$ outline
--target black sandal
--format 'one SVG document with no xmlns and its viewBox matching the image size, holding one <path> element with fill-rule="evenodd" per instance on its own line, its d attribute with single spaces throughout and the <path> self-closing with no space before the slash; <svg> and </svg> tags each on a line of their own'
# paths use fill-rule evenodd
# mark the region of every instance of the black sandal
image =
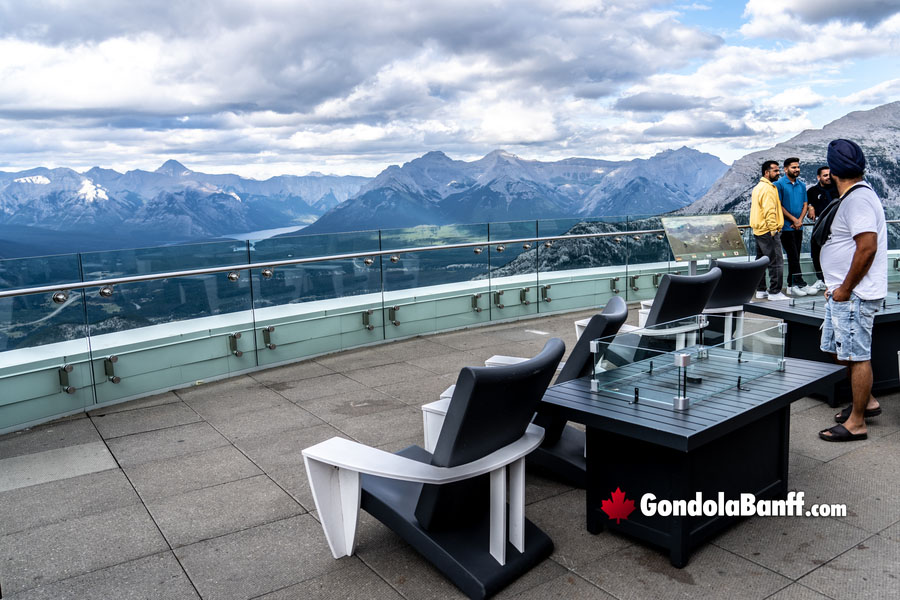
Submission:
<svg viewBox="0 0 900 600">
<path fill-rule="evenodd" d="M 867 439 L 867 433 L 861 433 L 855 434 L 846 429 L 841 423 L 832 427 L 819 432 L 819 437 L 825 441 L 834 442 L 842 442 L 863 440 Z"/>
<path fill-rule="evenodd" d="M 843 423 L 847 421 L 852 411 L 852 405 L 851 405 L 844 408 L 840 413 L 836 414 L 834 418 L 836 423 Z M 867 419 L 875 417 L 881 414 L 882 410 L 881 405 L 873 409 L 864 409 L 864 419 Z"/>
</svg>

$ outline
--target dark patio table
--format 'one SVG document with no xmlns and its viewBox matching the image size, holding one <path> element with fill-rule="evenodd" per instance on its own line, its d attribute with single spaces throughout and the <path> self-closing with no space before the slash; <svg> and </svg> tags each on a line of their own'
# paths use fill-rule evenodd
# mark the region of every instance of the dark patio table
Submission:
<svg viewBox="0 0 900 600">
<path fill-rule="evenodd" d="M 785 356 L 832 363 L 832 356 L 820 351 L 821 327 L 824 320 L 825 299 L 821 296 L 798 299 L 791 305 L 791 301 L 777 301 L 745 303 L 744 311 L 783 319 L 788 325 L 785 338 Z M 877 393 L 893 390 L 900 387 L 897 352 L 900 348 L 900 303 L 895 292 L 891 292 L 874 318 L 872 342 L 873 391 Z M 824 397 L 830 406 L 848 403 L 851 397 L 849 383 L 846 379 L 835 382 L 824 382 L 813 392 Z"/>
<path fill-rule="evenodd" d="M 728 499 L 739 499 L 741 493 L 754 493 L 757 499 L 785 497 L 788 487 L 788 459 L 790 424 L 790 404 L 824 383 L 839 381 L 845 369 L 838 365 L 787 358 L 784 370 L 771 372 L 748 383 L 719 392 L 681 412 L 651 403 L 632 404 L 613 394 L 591 391 L 591 376 L 550 387 L 544 396 L 542 409 L 586 425 L 587 478 L 587 530 L 598 534 L 604 526 L 669 550 L 671 564 L 683 568 L 692 550 L 736 521 L 737 516 L 643 516 L 638 504 L 645 493 L 653 493 L 658 500 L 692 500 L 699 491 L 705 499 L 716 499 L 720 491 Z M 636 509 L 627 517 L 614 522 L 600 507 L 618 489 L 635 502 Z"/>
</svg>

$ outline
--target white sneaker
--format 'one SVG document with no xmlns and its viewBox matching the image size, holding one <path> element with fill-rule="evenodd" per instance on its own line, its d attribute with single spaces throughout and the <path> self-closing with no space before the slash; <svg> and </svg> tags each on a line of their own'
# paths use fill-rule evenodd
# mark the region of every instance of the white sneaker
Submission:
<svg viewBox="0 0 900 600">
<path fill-rule="evenodd" d="M 807 294 L 803 289 L 798 286 L 792 286 L 787 290 L 792 296 L 799 297 L 806 296 Z"/>
<path fill-rule="evenodd" d="M 825 291 L 827 288 L 826 284 L 821 280 L 817 280 L 814 284 L 811 285 L 815 286 L 819 291 Z"/>
<path fill-rule="evenodd" d="M 765 291 L 757 291 L 756 294 L 756 299 L 764 299 L 768 298 L 768 293 Z"/>
<path fill-rule="evenodd" d="M 780 292 L 777 294 L 769 294 L 768 297 L 769 300 L 779 301 L 780 300 L 789 300 L 789 297 Z"/>
<path fill-rule="evenodd" d="M 820 291 L 818 287 L 814 284 L 811 284 L 806 286 L 800 289 L 807 295 L 815 295 Z"/>
</svg>

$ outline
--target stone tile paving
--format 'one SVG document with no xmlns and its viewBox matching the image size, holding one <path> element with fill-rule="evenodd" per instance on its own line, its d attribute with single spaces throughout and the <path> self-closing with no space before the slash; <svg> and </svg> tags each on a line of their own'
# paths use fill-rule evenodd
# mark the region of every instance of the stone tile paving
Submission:
<svg viewBox="0 0 900 600">
<path fill-rule="evenodd" d="M 397 536 L 365 513 L 361 516 L 356 556 L 333 560 L 322 533 L 302 465 L 301 449 L 338 434 L 391 451 L 422 441 L 420 405 L 437 398 L 464 365 L 476 365 L 493 354 L 524 355 L 537 351 L 552 334 L 561 335 L 570 347 L 574 342 L 574 320 L 591 314 L 585 312 L 447 333 L 345 352 L 145 398 L 0 437 L 0 479 L 5 459 L 38 460 L 78 446 L 81 453 L 97 446 L 115 459 L 115 467 L 83 475 L 55 473 L 53 480 L 0 492 L 0 597 L 19 600 L 108 598 L 203 599 L 456 598 L 462 594 Z M 883 598 L 900 596 L 900 510 L 896 490 L 900 475 L 900 408 L 896 394 L 881 397 L 886 413 L 870 423 L 870 440 L 859 444 L 830 444 L 815 437 L 835 412 L 813 397 L 800 400 L 791 407 L 791 489 L 804 491 L 808 502 L 847 503 L 848 514 L 843 517 L 747 519 L 699 549 L 684 569 L 672 569 L 666 553 L 607 531 L 595 536 L 584 531 L 584 492 L 529 473 L 526 484 L 526 515 L 549 533 L 556 543 L 553 556 L 500 593 L 498 598 L 760 598 L 810 600 L 829 598 Z"/>
</svg>

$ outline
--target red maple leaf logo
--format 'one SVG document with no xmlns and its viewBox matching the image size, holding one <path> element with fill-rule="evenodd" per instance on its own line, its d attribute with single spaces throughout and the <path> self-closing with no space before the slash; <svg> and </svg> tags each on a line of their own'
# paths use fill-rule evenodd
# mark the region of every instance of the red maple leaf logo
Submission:
<svg viewBox="0 0 900 600">
<path fill-rule="evenodd" d="M 611 493 L 611 499 L 602 501 L 601 506 L 601 510 L 607 514 L 610 520 L 615 519 L 618 525 L 621 519 L 628 519 L 628 517 L 635 509 L 634 501 L 625 499 L 626 494 L 617 487 L 616 491 Z"/>
</svg>

